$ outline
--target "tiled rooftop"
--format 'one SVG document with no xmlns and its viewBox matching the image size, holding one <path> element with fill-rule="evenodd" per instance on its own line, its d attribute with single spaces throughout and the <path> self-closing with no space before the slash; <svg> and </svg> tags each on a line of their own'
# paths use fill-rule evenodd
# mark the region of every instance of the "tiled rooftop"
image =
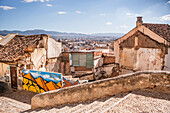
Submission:
<svg viewBox="0 0 170 113">
<path fill-rule="evenodd" d="M 4 46 L 0 46 L 0 61 L 13 61 L 20 57 L 20 56 L 24 55 L 24 50 L 28 48 L 28 46 L 33 46 L 31 47 L 37 46 L 38 42 L 41 40 L 43 35 L 31 35 L 25 36 L 21 35 L 17 35 L 9 41 Z"/>
<path fill-rule="evenodd" d="M 158 35 L 164 38 L 165 39 L 169 42 L 170 42 L 170 25 L 166 24 L 155 24 L 147 23 L 143 23 L 143 25 Z"/>
</svg>

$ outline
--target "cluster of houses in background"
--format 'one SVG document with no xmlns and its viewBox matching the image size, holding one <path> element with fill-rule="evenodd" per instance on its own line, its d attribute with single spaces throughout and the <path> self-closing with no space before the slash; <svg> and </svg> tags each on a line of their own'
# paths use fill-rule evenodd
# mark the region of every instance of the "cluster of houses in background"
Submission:
<svg viewBox="0 0 170 113">
<path fill-rule="evenodd" d="M 111 47 L 106 43 L 97 44 L 93 44 L 93 48 L 89 49 L 88 47 L 84 48 L 80 48 L 79 45 L 86 45 L 83 42 L 79 43 L 78 42 L 68 43 L 65 46 L 60 40 L 59 42 L 55 40 L 49 36 L 44 34 L 36 35 L 30 35 L 26 36 L 15 34 L 9 34 L 6 36 L 0 36 L 0 80 L 8 83 L 9 87 L 23 89 L 23 86 L 26 81 L 23 82 L 24 76 L 33 82 L 39 83 L 40 88 L 44 87 L 42 92 L 46 89 L 57 89 L 58 86 L 53 84 L 53 82 L 44 81 L 43 83 L 38 81 L 38 77 L 37 79 L 30 78 L 31 76 L 27 74 L 23 74 L 23 69 L 40 71 L 43 72 L 51 72 L 60 74 L 64 77 L 77 78 L 81 80 L 91 81 L 105 78 L 114 77 L 119 75 L 138 71 L 147 70 L 166 70 L 170 71 L 170 25 L 166 24 L 155 24 L 143 23 L 142 18 L 137 16 L 136 27 L 127 33 L 127 34 L 113 42 Z M 77 45 L 76 48 L 72 48 L 72 44 Z M 32 90 L 36 90 L 33 87 Z M 65 86 L 67 83 L 65 81 Z M 66 47 L 70 47 L 69 49 Z"/>
</svg>

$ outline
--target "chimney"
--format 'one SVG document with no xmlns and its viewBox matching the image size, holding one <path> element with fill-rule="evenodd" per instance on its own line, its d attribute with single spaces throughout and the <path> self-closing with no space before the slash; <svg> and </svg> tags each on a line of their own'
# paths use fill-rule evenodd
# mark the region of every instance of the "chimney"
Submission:
<svg viewBox="0 0 170 113">
<path fill-rule="evenodd" d="M 137 17 L 136 26 L 137 28 L 137 26 L 141 26 L 143 24 L 142 17 Z"/>
</svg>

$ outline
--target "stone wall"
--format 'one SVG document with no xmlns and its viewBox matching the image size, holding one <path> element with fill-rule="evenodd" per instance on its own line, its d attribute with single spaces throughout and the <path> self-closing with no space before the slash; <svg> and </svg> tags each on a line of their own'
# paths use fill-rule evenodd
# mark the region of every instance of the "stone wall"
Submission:
<svg viewBox="0 0 170 113">
<path fill-rule="evenodd" d="M 158 86 L 163 86 L 170 85 L 170 72 L 168 71 L 142 71 L 140 72 L 133 73 L 129 74 L 121 75 L 120 76 L 97 81 L 81 85 L 69 87 L 53 91 L 51 91 L 35 95 L 32 99 L 31 102 L 31 107 L 32 109 L 41 108 L 49 106 L 59 105 L 68 103 L 72 103 L 76 102 L 85 101 L 91 99 L 95 99 L 100 98 L 104 96 L 117 94 L 121 92 L 127 92 L 132 91 L 136 89 L 150 88 Z"/>
<path fill-rule="evenodd" d="M 104 59 L 103 63 L 106 64 L 111 64 L 115 63 L 115 56 L 105 56 Z"/>
</svg>

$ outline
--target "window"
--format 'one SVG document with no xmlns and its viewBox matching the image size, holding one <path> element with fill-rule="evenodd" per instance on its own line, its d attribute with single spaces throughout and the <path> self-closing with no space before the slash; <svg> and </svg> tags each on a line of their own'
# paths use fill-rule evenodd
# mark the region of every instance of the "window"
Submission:
<svg viewBox="0 0 170 113">
<path fill-rule="evenodd" d="M 72 61 L 73 59 L 72 63 L 73 61 L 73 66 L 79 66 L 80 62 L 79 64 L 79 56 L 80 58 L 79 54 L 72 54 Z"/>
<path fill-rule="evenodd" d="M 93 68 L 93 53 L 80 54 L 78 53 L 72 53 L 71 57 L 72 59 L 72 65 L 74 66 L 78 66 L 85 67 L 89 69 L 89 68 Z"/>
<path fill-rule="evenodd" d="M 87 60 L 86 65 L 86 66 L 88 69 L 93 68 L 93 54 L 87 54 L 86 62 Z"/>
</svg>

